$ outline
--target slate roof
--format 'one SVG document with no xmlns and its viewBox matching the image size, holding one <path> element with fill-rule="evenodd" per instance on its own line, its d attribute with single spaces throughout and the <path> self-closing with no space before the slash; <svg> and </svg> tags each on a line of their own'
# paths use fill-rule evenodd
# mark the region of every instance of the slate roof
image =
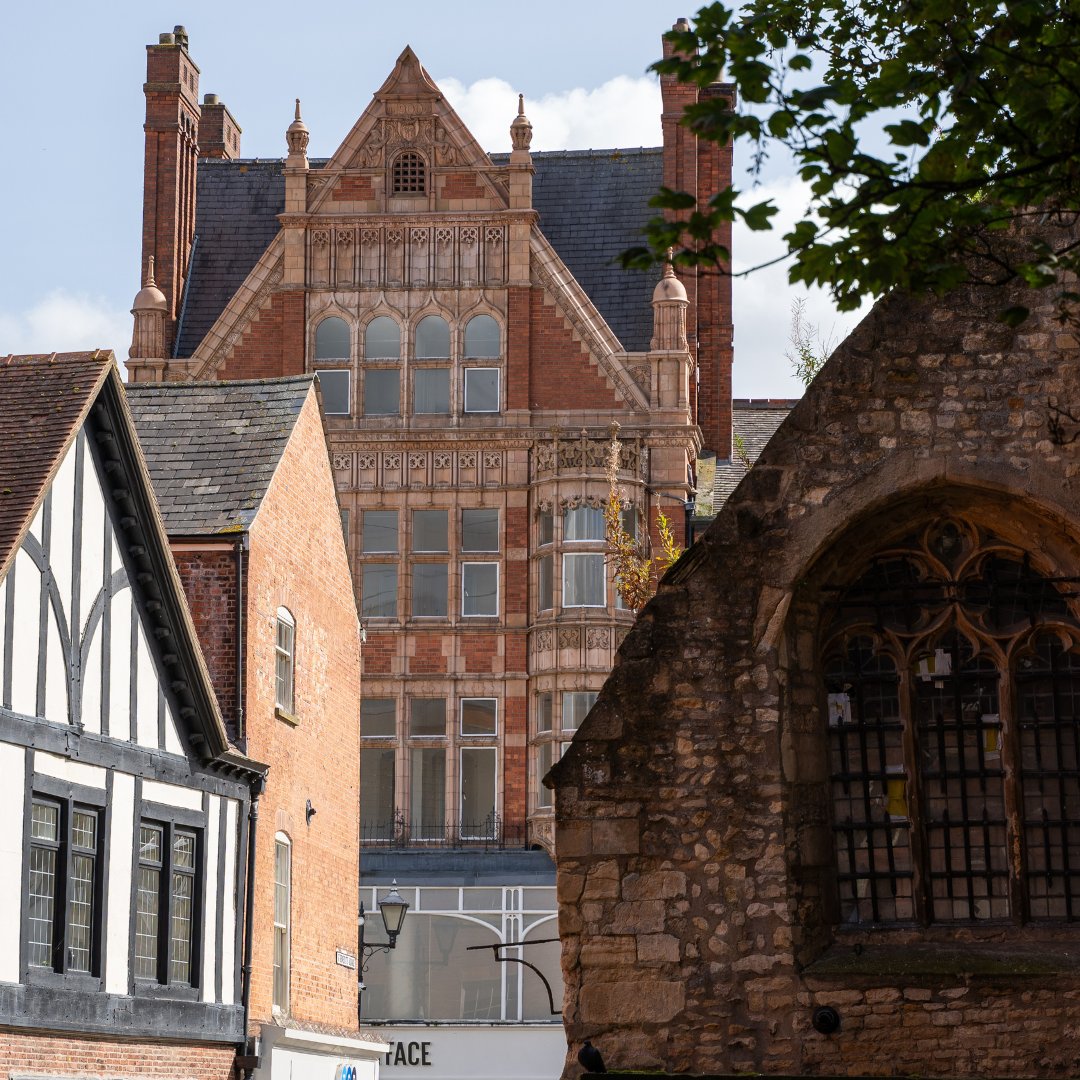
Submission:
<svg viewBox="0 0 1080 1080">
<path fill-rule="evenodd" d="M 734 399 L 733 404 L 732 420 L 733 442 L 737 436 L 742 442 L 742 447 L 751 463 L 755 461 L 799 399 Z M 716 515 L 748 471 L 737 456 L 730 460 L 717 459 L 712 492 L 711 516 Z M 702 505 L 701 512 L 706 510 Z"/>
<path fill-rule="evenodd" d="M 652 294 L 658 278 L 658 272 L 626 271 L 617 265 L 617 256 L 628 248 L 643 243 L 644 224 L 658 213 L 647 204 L 662 184 L 662 149 L 656 148 L 540 152 L 532 155 L 534 164 L 533 205 L 539 213 L 539 227 L 591 299 L 627 351 L 648 351 L 653 329 Z M 497 165 L 509 160 L 507 155 L 491 155 Z"/>
<path fill-rule="evenodd" d="M 168 534 L 176 536 L 210 535 L 246 531 L 253 523 L 315 377 L 308 376 L 237 382 L 139 384 L 128 386 L 128 400 Z"/>
<path fill-rule="evenodd" d="M 614 261 L 620 252 L 641 242 L 643 226 L 654 213 L 647 203 L 661 185 L 662 153 L 660 149 L 548 151 L 534 154 L 534 206 L 540 214 L 540 228 L 588 294 L 627 351 L 647 351 L 652 331 L 651 298 L 657 275 L 646 272 L 621 270 Z M 284 211 L 284 161 L 248 159 L 233 160 L 203 159 L 197 163 L 195 242 L 174 352 L 182 358 L 192 354 L 278 232 L 277 215 Z M 505 164 L 509 155 L 491 155 L 495 165 Z M 326 159 L 312 159 L 311 169 L 323 168 Z"/>
<path fill-rule="evenodd" d="M 7 566 L 41 497 L 113 365 L 112 353 L 106 351 L 0 356 L 0 577 L 6 572 Z"/>
</svg>

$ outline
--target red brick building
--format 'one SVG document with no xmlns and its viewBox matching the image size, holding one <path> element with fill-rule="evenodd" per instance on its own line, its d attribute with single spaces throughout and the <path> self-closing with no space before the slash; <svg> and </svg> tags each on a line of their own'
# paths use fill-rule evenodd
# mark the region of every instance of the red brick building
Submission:
<svg viewBox="0 0 1080 1080">
<path fill-rule="evenodd" d="M 359 856 L 356 817 L 359 773 L 360 651 L 359 626 L 316 380 L 311 375 L 247 383 L 161 384 L 129 387 L 129 401 L 184 587 L 232 740 L 269 765 L 266 787 L 256 805 L 251 923 L 249 1034 L 253 1039 L 245 1064 L 258 1077 L 320 1075 L 344 1065 L 372 1076 L 383 1040 L 358 1029 L 356 892 Z"/>
<path fill-rule="evenodd" d="M 137 306 L 129 370 L 134 383 L 266 379 L 318 372 L 357 597 L 367 634 L 361 730 L 363 880 L 370 889 L 398 877 L 413 903 L 412 925 L 393 956 L 372 965 L 364 1014 L 379 1019 L 552 1024 L 544 988 L 466 944 L 507 943 L 549 972 L 559 998 L 557 949 L 516 943 L 554 935 L 551 797 L 540 782 L 593 702 L 634 615 L 620 608 L 605 556 L 606 450 L 617 423 L 628 525 L 644 536 L 663 505 L 681 540 L 701 448 L 731 457 L 731 279 L 624 272 L 613 260 L 640 239 L 652 195 L 663 182 L 705 197 L 730 181 L 730 153 L 698 143 L 677 121 L 697 95 L 732 94 L 728 86 L 694 90 L 662 80 L 664 146 L 650 149 L 530 153 L 532 129 L 523 104 L 509 122 L 505 153 L 485 154 L 409 48 L 329 160 L 308 160 L 309 133 L 296 106 L 284 160 L 241 159 L 238 125 L 216 96 L 199 101 L 199 70 L 181 27 L 148 47 L 143 263 L 161 287 L 164 303 Z"/>
</svg>

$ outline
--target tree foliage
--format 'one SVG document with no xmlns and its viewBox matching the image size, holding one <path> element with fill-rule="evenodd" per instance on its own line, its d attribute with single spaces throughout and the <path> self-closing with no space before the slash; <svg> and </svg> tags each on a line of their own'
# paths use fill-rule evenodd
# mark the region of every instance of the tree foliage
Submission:
<svg viewBox="0 0 1080 1080">
<path fill-rule="evenodd" d="M 621 458 L 621 445 L 614 430 L 607 452 L 606 473 L 609 484 L 609 496 L 604 511 L 608 559 L 614 568 L 616 588 L 624 606 L 630 610 L 639 610 L 656 591 L 657 581 L 677 560 L 682 553 L 675 540 L 669 520 L 661 509 L 656 517 L 661 553 L 656 556 L 651 555 L 648 522 L 633 535 L 626 530 L 623 519 L 625 497 L 618 481 L 618 471 Z"/>
<path fill-rule="evenodd" d="M 808 322 L 805 311 L 807 299 L 801 296 L 794 299 L 791 306 L 790 348 L 785 354 L 794 371 L 795 376 L 806 386 L 810 384 L 826 362 L 832 350 L 832 340 L 824 338 L 819 327 Z"/>
<path fill-rule="evenodd" d="M 812 194 L 809 210 L 783 238 L 791 255 L 790 280 L 827 286 L 841 311 L 896 287 L 942 293 L 968 280 L 1066 288 L 1068 272 L 1080 269 L 1078 242 L 1064 231 L 1021 244 L 1000 243 L 1003 231 L 1018 223 L 1072 223 L 1080 203 L 1080 5 L 1074 0 L 749 0 L 738 8 L 715 2 L 699 10 L 693 28 L 668 34 L 677 54 L 653 66 L 660 74 L 703 87 L 720 80 L 735 84 L 739 104 L 731 111 L 721 97 L 709 96 L 691 108 L 685 122 L 702 138 L 720 143 L 742 140 L 751 145 L 757 169 L 778 146 L 792 155 Z M 725 265 L 730 255 L 714 238 L 721 222 L 741 221 L 750 229 L 768 229 L 777 210 L 769 201 L 754 202 L 752 188 L 722 191 L 702 206 L 685 194 L 664 189 L 653 205 L 669 212 L 649 227 L 649 250 L 627 253 L 628 264 L 642 266 L 673 245 L 677 264 Z M 1001 316 L 1014 324 L 1027 314 L 1018 307 Z"/>
</svg>

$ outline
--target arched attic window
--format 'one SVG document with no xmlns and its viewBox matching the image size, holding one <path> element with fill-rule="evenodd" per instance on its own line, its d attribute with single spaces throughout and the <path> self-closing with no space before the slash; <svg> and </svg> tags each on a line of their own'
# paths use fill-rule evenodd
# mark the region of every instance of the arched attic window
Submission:
<svg viewBox="0 0 1080 1080">
<path fill-rule="evenodd" d="M 1076 583 L 1035 571 L 1026 553 L 961 520 L 948 518 L 877 554 L 851 586 L 837 590 L 823 651 L 839 915 L 844 924 L 1025 922 L 1080 919 L 1080 629 L 1070 603 Z"/>
<path fill-rule="evenodd" d="M 423 157 L 414 151 L 405 151 L 398 155 L 393 162 L 391 172 L 391 189 L 393 194 L 421 194 L 426 192 L 426 166 Z"/>
<path fill-rule="evenodd" d="M 499 325 L 491 315 L 479 314 L 469 320 L 465 328 L 464 347 L 464 358 L 495 359 L 501 355 L 501 337 Z"/>
</svg>

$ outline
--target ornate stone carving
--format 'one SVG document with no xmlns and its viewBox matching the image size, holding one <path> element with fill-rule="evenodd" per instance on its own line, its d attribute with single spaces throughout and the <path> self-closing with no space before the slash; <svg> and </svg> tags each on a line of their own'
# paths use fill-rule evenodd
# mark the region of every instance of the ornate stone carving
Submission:
<svg viewBox="0 0 1080 1080">
<path fill-rule="evenodd" d="M 462 244 L 467 246 L 471 246 L 476 244 L 478 240 L 478 228 L 471 226 L 464 226 L 459 231 L 459 237 Z"/>
<path fill-rule="evenodd" d="M 558 645 L 559 649 L 576 649 L 580 648 L 581 639 L 579 627 L 564 627 L 558 629 Z"/>
<path fill-rule="evenodd" d="M 362 230 L 361 237 L 361 241 L 364 246 L 377 246 L 380 239 L 379 229 L 366 228 Z"/>
<path fill-rule="evenodd" d="M 423 246 L 427 244 L 429 237 L 429 230 L 425 228 L 414 228 L 410 230 L 410 240 L 415 245 Z"/>
<path fill-rule="evenodd" d="M 534 637 L 535 648 L 538 652 L 551 650 L 552 646 L 552 632 L 548 629 L 544 629 L 537 632 Z"/>
<path fill-rule="evenodd" d="M 651 391 L 651 373 L 647 364 L 643 363 L 639 364 L 627 365 L 631 377 L 644 394 L 648 395 Z"/>
<path fill-rule="evenodd" d="M 339 229 L 336 233 L 336 239 L 339 246 L 344 247 L 350 246 L 354 242 L 355 236 L 353 229 Z"/>
<path fill-rule="evenodd" d="M 629 633 L 629 628 L 620 628 L 616 630 L 615 644 L 617 650 L 622 645 Z"/>
<path fill-rule="evenodd" d="M 595 509 L 602 509 L 606 504 L 607 500 L 593 495 L 584 496 L 582 495 L 574 495 L 560 498 L 559 503 L 560 508 L 564 510 L 569 509 L 574 509 L 584 506 Z"/>
<path fill-rule="evenodd" d="M 493 452 L 484 453 L 483 462 L 485 468 L 499 468 L 502 464 L 502 458 L 501 454 Z"/>
<path fill-rule="evenodd" d="M 329 242 L 329 231 L 325 229 L 314 229 L 311 233 L 312 242 L 317 246 L 326 246 Z"/>
<path fill-rule="evenodd" d="M 356 460 L 356 465 L 359 470 L 369 470 L 376 468 L 376 458 L 374 454 L 368 453 L 362 453 L 357 455 Z"/>
<path fill-rule="evenodd" d="M 537 507 L 537 513 L 550 512 L 553 508 L 553 501 L 549 498 L 538 500 Z"/>
<path fill-rule="evenodd" d="M 463 452 L 458 454 L 458 463 L 460 468 L 471 469 L 476 467 L 477 460 L 477 456 L 475 452 Z"/>
<path fill-rule="evenodd" d="M 397 244 L 402 242 L 403 234 L 401 229 L 393 228 L 386 231 L 386 238 L 388 243 Z"/>
<path fill-rule="evenodd" d="M 441 469 L 450 468 L 452 463 L 452 457 L 450 453 L 444 452 L 434 454 L 434 468 Z"/>
<path fill-rule="evenodd" d="M 436 243 L 439 247 L 444 248 L 453 242 L 453 230 L 448 227 L 440 227 L 436 229 Z"/>
<path fill-rule="evenodd" d="M 387 453 L 383 455 L 383 468 L 394 470 L 401 468 L 402 456 L 400 453 Z"/>
<path fill-rule="evenodd" d="M 503 243 L 504 233 L 502 227 L 494 226 L 487 226 L 485 236 L 487 243 L 497 245 Z"/>
<path fill-rule="evenodd" d="M 351 455 L 345 454 L 335 454 L 333 457 L 333 467 L 337 470 L 344 470 L 349 468 L 351 464 Z"/>
<path fill-rule="evenodd" d="M 427 455 L 423 453 L 411 453 L 408 457 L 409 469 L 422 469 L 426 467 L 427 461 Z"/>
<path fill-rule="evenodd" d="M 587 636 L 586 640 L 587 648 L 594 649 L 608 649 L 610 642 L 610 634 L 608 628 L 591 628 L 587 630 Z"/>
</svg>

